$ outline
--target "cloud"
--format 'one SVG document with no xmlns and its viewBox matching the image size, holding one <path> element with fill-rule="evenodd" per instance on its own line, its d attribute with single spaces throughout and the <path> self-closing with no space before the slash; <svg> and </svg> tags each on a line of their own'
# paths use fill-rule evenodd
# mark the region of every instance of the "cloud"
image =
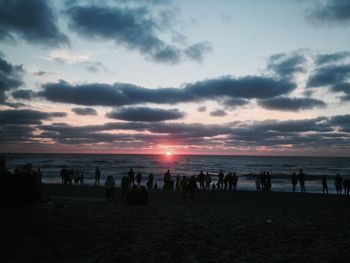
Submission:
<svg viewBox="0 0 350 263">
<path fill-rule="evenodd" d="M 210 112 L 210 116 L 215 117 L 223 117 L 227 115 L 227 114 L 224 110 L 218 109 Z"/>
<path fill-rule="evenodd" d="M 229 110 L 233 110 L 240 106 L 243 106 L 248 104 L 250 100 L 238 98 L 231 98 L 223 101 L 223 103 L 225 107 L 225 109 Z"/>
<path fill-rule="evenodd" d="M 312 11 L 310 15 L 310 18 L 315 21 L 323 23 L 340 24 L 345 23 L 349 23 L 350 21 L 350 2 L 347 0 L 326 0 L 324 4 L 322 4 L 318 3 Z"/>
<path fill-rule="evenodd" d="M 206 106 L 201 106 L 197 108 L 197 111 L 200 112 L 206 112 L 207 108 Z"/>
<path fill-rule="evenodd" d="M 60 44 L 68 44 L 68 37 L 60 31 L 57 24 L 55 16 L 51 7 L 49 6 L 48 1 L 42 0 L 16 0 L 12 1 L 0 0 L 0 39 L 15 39 L 15 37 L 21 38 L 33 44 L 39 44 L 47 46 L 56 46 Z"/>
<path fill-rule="evenodd" d="M 278 121 L 280 120 L 251 121 L 216 124 L 149 122 L 114 122 L 101 125 L 73 126 L 62 123 L 55 123 L 51 125 L 39 125 L 38 127 L 42 132 L 39 138 L 53 140 L 59 143 L 69 144 L 84 143 L 105 143 L 107 147 L 113 146 L 126 147 L 135 140 L 144 147 L 149 147 L 163 142 L 176 141 L 178 146 L 195 147 L 208 150 L 212 150 L 219 145 L 221 150 L 233 147 L 248 147 L 251 149 L 262 146 L 266 148 L 280 146 L 283 150 L 287 144 L 289 149 L 316 149 L 320 148 L 329 149 L 335 147 L 349 149 L 350 135 L 350 115 L 341 115 L 329 117 L 320 117 L 309 119 Z M 132 135 L 125 131 L 133 131 Z"/>
<path fill-rule="evenodd" d="M 345 95 L 340 97 L 343 101 L 349 101 L 350 99 L 350 83 L 335 83 L 331 88 L 332 91 L 337 92 L 341 92 L 345 93 Z"/>
<path fill-rule="evenodd" d="M 53 112 L 51 113 L 32 110 L 24 109 L 22 110 L 1 110 L 0 113 L 0 121 L 1 125 L 10 124 L 41 124 L 43 119 L 44 120 L 48 120 L 55 117 L 65 117 L 67 114 L 63 112 Z"/>
<path fill-rule="evenodd" d="M 5 93 L 7 91 L 12 90 L 17 88 L 23 84 L 22 79 L 23 69 L 22 65 L 14 65 L 10 63 L 5 60 L 0 56 L 0 104 L 2 104 L 6 103 L 7 97 Z"/>
<path fill-rule="evenodd" d="M 23 99 L 28 100 L 32 99 L 35 95 L 35 92 L 31 91 L 33 90 L 25 89 L 20 89 L 22 90 L 17 90 L 11 93 L 12 97 L 16 99 Z"/>
<path fill-rule="evenodd" d="M 326 87 L 335 87 L 340 84 L 349 81 L 350 75 L 350 64 L 343 64 L 341 65 L 328 65 L 323 67 L 317 68 L 313 71 L 306 83 L 307 88 Z"/>
<path fill-rule="evenodd" d="M 334 53 L 326 54 L 321 54 L 316 56 L 314 61 L 317 67 L 318 66 L 323 66 L 324 64 L 333 63 L 339 62 L 344 60 L 350 56 L 350 52 L 338 52 Z"/>
<path fill-rule="evenodd" d="M 274 72 L 279 76 L 283 78 L 287 77 L 288 78 L 292 77 L 296 73 L 301 73 L 305 72 L 304 64 L 306 63 L 306 59 L 304 55 L 297 52 L 295 52 L 289 55 L 282 53 L 275 54 L 270 56 L 268 60 L 267 69 L 272 71 Z"/>
<path fill-rule="evenodd" d="M 139 8 L 115 7 L 97 6 L 92 5 L 88 6 L 75 6 L 70 8 L 67 12 L 69 19 L 69 28 L 84 37 L 91 39 L 113 40 L 118 45 L 122 45 L 129 49 L 138 51 L 152 61 L 171 64 L 179 63 L 184 55 L 188 58 L 196 60 L 202 60 L 205 53 L 211 50 L 209 42 L 204 42 L 193 45 L 184 50 L 172 45 L 168 44 L 159 38 L 158 29 L 163 25 L 158 25 L 156 20 L 152 18 L 150 11 L 146 7 Z"/>
<path fill-rule="evenodd" d="M 80 115 L 97 115 L 97 111 L 93 108 L 86 107 L 88 108 L 73 108 L 71 109 L 75 114 Z"/>
<path fill-rule="evenodd" d="M 90 106 L 118 106 L 135 105 L 145 103 L 168 104 L 172 104 L 205 100 L 220 100 L 224 98 L 228 99 L 232 98 L 251 99 L 256 98 L 261 99 L 270 98 L 289 93 L 295 89 L 296 85 L 288 80 L 277 80 L 269 77 L 251 76 L 236 78 L 227 76 L 219 78 L 200 81 L 183 85 L 182 88 L 165 88 L 149 89 L 126 83 L 105 84 L 97 83 L 73 85 L 61 80 L 57 83 L 49 83 L 42 85 L 42 91 L 37 95 L 45 98 L 50 101 Z"/>
<path fill-rule="evenodd" d="M 106 116 L 110 118 L 123 120 L 128 121 L 154 122 L 169 120 L 173 120 L 180 119 L 184 117 L 184 113 L 176 109 L 170 109 L 168 110 L 156 108 L 138 107 L 130 107 L 126 108 L 122 108 L 106 114 Z"/>
<path fill-rule="evenodd" d="M 206 41 L 207 42 L 203 42 L 195 44 L 186 48 L 185 51 L 184 51 L 188 58 L 201 62 L 203 61 L 205 55 L 213 50 L 212 46 L 210 42 Z"/>
<path fill-rule="evenodd" d="M 308 109 L 312 109 L 316 107 L 323 108 L 327 106 L 325 102 L 321 100 L 309 98 L 294 98 L 282 97 L 278 97 L 276 98 L 269 99 L 263 100 L 259 100 L 258 103 L 261 106 L 267 109 L 285 111 L 298 111 Z"/>
</svg>

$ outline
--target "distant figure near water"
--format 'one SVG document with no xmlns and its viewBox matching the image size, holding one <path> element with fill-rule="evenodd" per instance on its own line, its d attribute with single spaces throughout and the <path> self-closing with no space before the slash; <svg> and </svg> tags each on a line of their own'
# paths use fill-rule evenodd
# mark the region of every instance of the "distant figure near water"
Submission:
<svg viewBox="0 0 350 263">
<path fill-rule="evenodd" d="M 95 171 L 95 186 L 98 186 L 100 182 L 101 171 L 100 170 L 98 166 Z"/>
<path fill-rule="evenodd" d="M 205 179 L 205 183 L 206 185 L 205 186 L 206 190 L 210 190 L 211 180 L 211 175 L 207 172 L 206 171 Z"/>
<path fill-rule="evenodd" d="M 223 170 L 220 170 L 219 174 L 218 175 L 218 189 L 222 190 L 223 189 L 224 181 L 224 175 Z"/>
<path fill-rule="evenodd" d="M 153 188 L 154 181 L 154 177 L 153 173 L 150 173 L 148 177 L 147 186 L 148 190 L 152 190 Z"/>
<path fill-rule="evenodd" d="M 338 173 L 335 178 L 335 185 L 337 194 L 341 195 L 342 193 L 343 179 Z"/>
<path fill-rule="evenodd" d="M 128 176 L 129 188 L 133 187 L 135 182 L 134 183 L 135 177 L 135 175 L 133 169 L 131 168 L 128 173 Z"/>
<path fill-rule="evenodd" d="M 199 182 L 200 184 L 200 188 L 198 189 L 203 190 L 205 189 L 204 182 L 205 176 L 203 172 L 204 171 L 200 171 L 200 173 L 198 175 Z"/>
<path fill-rule="evenodd" d="M 188 184 L 188 188 L 190 193 L 190 197 L 192 201 L 194 198 L 194 194 L 197 189 L 198 191 L 198 188 L 195 177 L 193 176 L 191 176 L 189 181 Z"/>
<path fill-rule="evenodd" d="M 141 187 L 142 177 L 142 175 L 140 171 L 136 174 L 136 179 L 137 187 Z"/>
<path fill-rule="evenodd" d="M 322 178 L 322 189 L 324 190 L 322 190 L 324 194 L 326 194 L 324 193 L 328 194 L 328 182 L 327 175 L 323 175 Z"/>
<path fill-rule="evenodd" d="M 349 195 L 350 193 L 350 179 L 346 178 L 343 182 L 344 189 L 344 193 L 345 195 Z"/>
<path fill-rule="evenodd" d="M 188 188 L 188 184 L 187 177 L 185 176 L 183 176 L 181 182 L 180 181 L 180 186 L 182 194 L 182 199 L 184 200 L 186 199 L 186 195 Z"/>
</svg>

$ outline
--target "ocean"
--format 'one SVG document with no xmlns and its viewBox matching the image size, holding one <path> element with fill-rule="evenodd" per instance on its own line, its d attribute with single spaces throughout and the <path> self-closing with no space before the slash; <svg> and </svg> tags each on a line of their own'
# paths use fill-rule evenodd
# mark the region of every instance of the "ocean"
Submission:
<svg viewBox="0 0 350 263">
<path fill-rule="evenodd" d="M 212 176 L 212 181 L 217 180 L 217 174 L 221 168 L 225 174 L 231 171 L 236 172 L 239 178 L 238 185 L 238 190 L 255 190 L 255 181 L 256 175 L 263 171 L 269 171 L 272 175 L 272 191 L 291 191 L 291 174 L 294 172 L 298 173 L 299 169 L 303 169 L 306 176 L 306 192 L 322 192 L 321 179 L 321 175 L 327 174 L 329 180 L 328 184 L 330 192 L 334 192 L 334 178 L 337 173 L 341 174 L 343 178 L 350 178 L 350 157 L 273 157 L 251 156 L 203 156 L 173 155 L 169 156 L 163 155 L 113 155 L 71 154 L 5 154 L 8 169 L 13 172 L 16 166 L 22 165 L 28 163 L 32 163 L 35 168 L 40 168 L 43 175 L 43 182 L 48 183 L 61 183 L 60 170 L 64 167 L 78 169 L 80 173 L 84 174 L 84 183 L 88 185 L 94 185 L 94 172 L 97 166 L 101 171 L 101 180 L 103 184 L 107 176 L 113 175 L 118 186 L 122 177 L 132 168 L 136 172 L 140 171 L 143 175 L 143 183 L 146 183 L 147 179 L 149 173 L 154 173 L 158 187 L 162 187 L 163 175 L 169 169 L 172 176 L 175 180 L 176 175 L 186 176 L 197 175 L 200 171 L 209 172 Z"/>
</svg>

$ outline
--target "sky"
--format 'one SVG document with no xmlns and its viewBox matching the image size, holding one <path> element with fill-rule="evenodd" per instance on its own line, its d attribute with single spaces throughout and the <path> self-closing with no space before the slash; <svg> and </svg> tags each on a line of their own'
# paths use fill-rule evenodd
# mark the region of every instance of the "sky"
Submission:
<svg viewBox="0 0 350 263">
<path fill-rule="evenodd" d="M 168 152 L 175 154 L 322 156 L 350 156 L 350 1 L 344 0 L 217 0 L 179 0 L 109 0 L 105 1 L 85 0 L 60 1 L 46 0 L 0 0 L 0 137 L 1 153 L 50 153 L 162 154 Z"/>
</svg>

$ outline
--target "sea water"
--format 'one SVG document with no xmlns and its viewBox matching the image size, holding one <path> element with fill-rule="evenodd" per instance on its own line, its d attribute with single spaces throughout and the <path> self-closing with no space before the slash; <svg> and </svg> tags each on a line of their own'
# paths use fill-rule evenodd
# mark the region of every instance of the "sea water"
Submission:
<svg viewBox="0 0 350 263">
<path fill-rule="evenodd" d="M 94 185 L 94 171 L 98 166 L 101 171 L 101 181 L 103 183 L 107 176 L 112 175 L 115 179 L 116 183 L 119 187 L 121 178 L 128 173 L 129 169 L 132 167 L 135 173 L 140 171 L 143 175 L 143 183 L 146 183 L 147 179 L 149 173 L 154 173 L 158 187 L 162 187 L 163 175 L 169 169 L 172 176 L 175 180 L 176 175 L 185 176 L 197 175 L 202 170 L 211 174 L 213 183 L 217 180 L 217 175 L 221 168 L 225 174 L 229 172 L 236 172 L 239 178 L 238 185 L 238 190 L 255 190 L 255 183 L 256 175 L 263 171 L 268 171 L 272 176 L 272 191 L 291 191 L 291 174 L 294 172 L 298 173 L 302 168 L 306 176 L 306 191 L 311 192 L 318 192 L 322 191 L 321 180 L 321 175 L 328 175 L 328 181 L 329 190 L 334 192 L 334 177 L 338 172 L 344 178 L 350 178 L 350 157 L 274 157 L 252 156 L 207 156 L 173 155 L 169 156 L 165 155 L 124 155 L 60 154 L 5 154 L 8 169 L 13 172 L 15 167 L 28 163 L 32 163 L 34 168 L 40 168 L 43 175 L 43 182 L 48 183 L 61 183 L 60 170 L 64 167 L 78 169 L 80 173 L 84 174 L 84 184 L 90 185 Z"/>
</svg>

